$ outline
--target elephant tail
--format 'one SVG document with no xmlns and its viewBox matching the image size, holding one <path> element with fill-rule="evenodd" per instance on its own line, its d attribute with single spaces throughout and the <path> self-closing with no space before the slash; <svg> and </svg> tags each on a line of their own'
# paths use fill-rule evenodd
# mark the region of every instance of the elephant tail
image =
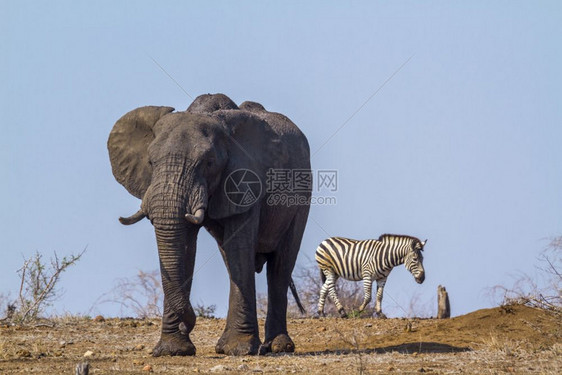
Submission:
<svg viewBox="0 0 562 375">
<path fill-rule="evenodd" d="M 301 313 L 301 314 L 305 315 L 306 313 L 306 311 L 301 302 L 299 297 L 295 286 L 292 278 L 291 277 L 289 286 L 290 288 L 296 303 Z"/>
</svg>

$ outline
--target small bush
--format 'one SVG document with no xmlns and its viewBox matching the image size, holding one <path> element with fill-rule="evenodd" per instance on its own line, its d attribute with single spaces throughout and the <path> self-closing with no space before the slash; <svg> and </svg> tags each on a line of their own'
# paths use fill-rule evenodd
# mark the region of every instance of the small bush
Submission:
<svg viewBox="0 0 562 375">
<path fill-rule="evenodd" d="M 0 319 L 0 321 L 9 320 L 12 318 L 16 308 L 15 303 L 11 298 L 9 292 L 8 294 L 0 293 L 0 317 L 4 317 Z"/>
<path fill-rule="evenodd" d="M 114 287 L 111 292 L 105 294 L 97 300 L 91 310 L 98 304 L 109 303 L 115 303 L 120 305 L 122 310 L 126 310 L 127 313 L 132 312 L 134 316 L 142 319 L 151 318 L 157 318 L 162 316 L 161 306 L 163 306 L 163 301 L 164 297 L 161 283 L 160 272 L 156 269 L 148 272 L 139 270 L 136 276 L 129 278 L 122 278 L 117 280 Z"/>
<path fill-rule="evenodd" d="M 87 249 L 84 249 L 81 253 L 61 258 L 55 253 L 48 263 L 44 261 L 43 255 L 37 252 L 29 258 L 24 258 L 24 262 L 21 268 L 17 271 L 20 278 L 20 289 L 16 301 L 10 302 L 7 297 L 0 298 L 0 300 L 5 309 L 4 313 L 6 317 L 4 320 L 8 320 L 14 323 L 23 324 L 31 322 L 41 317 L 44 312 L 62 293 L 58 287 L 58 283 L 63 272 L 78 262 Z"/>
<path fill-rule="evenodd" d="M 141 319 L 162 317 L 162 309 L 164 297 L 160 274 L 159 270 L 145 271 L 139 270 L 136 276 L 128 278 L 122 278 L 117 280 L 111 292 L 106 293 L 99 298 L 90 309 L 90 313 L 98 304 L 109 303 L 115 303 L 121 306 L 121 314 L 131 314 L 136 317 Z M 197 317 L 208 318 L 215 318 L 216 305 L 207 306 L 199 302 L 193 309 Z"/>
<path fill-rule="evenodd" d="M 536 266 L 538 273 L 536 278 L 524 273 L 519 275 L 514 283 L 511 287 L 497 286 L 491 288 L 491 295 L 495 298 L 500 297 L 502 306 L 516 304 L 520 304 L 543 309 L 562 315 L 562 236 L 552 239 L 546 249 L 541 252 L 538 258 L 538 265 Z"/>
<path fill-rule="evenodd" d="M 203 318 L 207 318 L 211 319 L 215 318 L 216 305 L 212 305 L 206 306 L 202 303 L 198 303 L 193 309 L 197 317 Z"/>
</svg>

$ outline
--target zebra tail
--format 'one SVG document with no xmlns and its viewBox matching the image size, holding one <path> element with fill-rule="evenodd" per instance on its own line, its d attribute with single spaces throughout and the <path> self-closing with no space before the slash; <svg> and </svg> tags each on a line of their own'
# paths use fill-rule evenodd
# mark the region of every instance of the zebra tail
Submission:
<svg viewBox="0 0 562 375">
<path fill-rule="evenodd" d="M 326 277 L 321 268 L 320 270 L 320 274 L 322 282 L 322 286 L 326 281 Z"/>
<path fill-rule="evenodd" d="M 306 311 L 301 302 L 299 297 L 295 286 L 293 280 L 291 276 L 289 287 L 291 287 L 290 288 L 296 303 L 299 309 L 301 314 L 304 315 L 306 314 Z"/>
</svg>

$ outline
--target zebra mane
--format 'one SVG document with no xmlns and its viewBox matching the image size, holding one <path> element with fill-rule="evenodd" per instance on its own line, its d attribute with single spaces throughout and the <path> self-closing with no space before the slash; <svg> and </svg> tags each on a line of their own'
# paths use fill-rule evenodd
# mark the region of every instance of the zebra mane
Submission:
<svg viewBox="0 0 562 375">
<path fill-rule="evenodd" d="M 421 242 L 418 238 L 411 236 L 407 235 L 389 234 L 383 234 L 379 237 L 378 241 L 385 241 L 389 240 L 393 238 L 408 238 L 412 240 Z"/>
</svg>

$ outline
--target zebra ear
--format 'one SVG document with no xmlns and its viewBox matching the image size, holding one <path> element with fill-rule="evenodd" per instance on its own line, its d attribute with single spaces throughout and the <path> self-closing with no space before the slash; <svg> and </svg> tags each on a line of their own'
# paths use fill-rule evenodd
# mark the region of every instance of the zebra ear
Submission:
<svg viewBox="0 0 562 375">
<path fill-rule="evenodd" d="M 421 243 L 422 247 L 422 251 L 427 241 L 427 239 Z"/>
</svg>

